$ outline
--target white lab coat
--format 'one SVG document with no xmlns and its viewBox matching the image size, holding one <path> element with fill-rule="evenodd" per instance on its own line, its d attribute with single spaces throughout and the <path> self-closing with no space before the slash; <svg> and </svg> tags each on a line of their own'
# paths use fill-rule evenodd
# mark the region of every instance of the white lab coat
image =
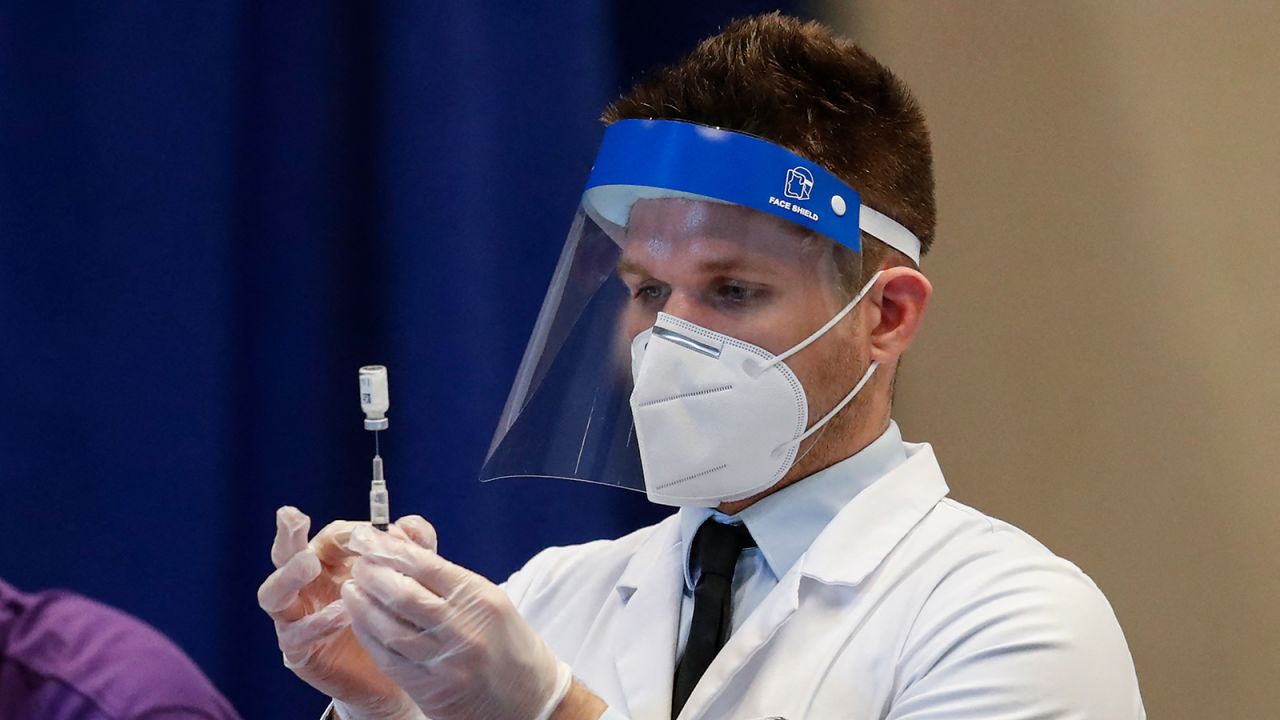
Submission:
<svg viewBox="0 0 1280 720">
<path fill-rule="evenodd" d="M 1073 565 L 1057 557 L 1019 530 L 945 498 L 948 490 L 930 446 L 907 444 L 908 460 L 853 498 L 728 640 L 689 699 L 679 720 L 745 719 L 1040 720 L 1137 720 L 1145 717 L 1129 652 L 1110 606 L 1095 585 Z M 573 669 L 575 675 L 610 705 L 610 719 L 669 720 L 683 576 L 678 524 L 675 516 L 622 538 L 542 551 L 504 585 L 520 612 Z"/>
</svg>

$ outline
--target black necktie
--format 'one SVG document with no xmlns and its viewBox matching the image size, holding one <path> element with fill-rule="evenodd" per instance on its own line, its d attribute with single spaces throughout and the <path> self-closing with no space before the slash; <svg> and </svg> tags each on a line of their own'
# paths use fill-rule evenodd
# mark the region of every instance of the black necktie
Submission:
<svg viewBox="0 0 1280 720">
<path fill-rule="evenodd" d="M 744 525 L 725 525 L 708 518 L 700 527 L 693 541 L 692 556 L 697 558 L 701 573 L 694 590 L 694 607 L 686 648 L 676 668 L 673 685 L 672 720 L 677 717 L 693 690 L 721 647 L 726 643 L 731 631 L 732 578 L 737 561 L 744 548 L 755 547 L 755 543 Z"/>
</svg>

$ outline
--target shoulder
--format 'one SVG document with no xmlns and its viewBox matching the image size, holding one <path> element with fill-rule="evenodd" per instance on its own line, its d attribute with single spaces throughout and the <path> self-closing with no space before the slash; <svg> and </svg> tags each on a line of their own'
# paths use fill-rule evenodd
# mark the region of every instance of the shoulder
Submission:
<svg viewBox="0 0 1280 720">
<path fill-rule="evenodd" d="M 1110 605 L 1097 585 L 1075 564 L 1057 555 L 1021 529 L 950 499 L 941 501 L 925 521 L 931 524 L 929 535 L 936 544 L 929 594 L 922 607 L 921 620 L 928 621 L 930 612 L 948 608 L 951 613 L 966 608 L 977 614 L 1030 616 L 1039 613 L 1055 619 L 1060 624 L 1089 622 L 1113 625 L 1115 621 Z"/>
<path fill-rule="evenodd" d="M 73 593 L 50 591 L 26 596 L 19 613 L 15 615 L 1 652 L 3 661 L 25 676 L 29 688 L 40 688 L 41 697 L 56 697 L 98 709 L 104 718 L 127 720 L 147 718 L 206 718 L 214 720 L 237 718 L 236 713 L 198 668 L 178 647 L 156 630 L 128 614 Z"/>
<path fill-rule="evenodd" d="M 619 590 L 629 575 L 642 568 L 651 560 L 656 562 L 657 548 L 669 549 L 665 539 L 678 537 L 672 526 L 674 516 L 656 525 L 646 527 L 614 540 L 602 540 L 571 546 L 549 548 L 539 553 L 509 579 L 503 586 L 519 613 L 548 643 L 559 657 L 574 663 L 585 648 L 601 641 L 598 635 L 593 641 L 591 632 L 610 627 L 613 612 L 621 606 Z"/>
<path fill-rule="evenodd" d="M 993 583 L 1000 587 L 1026 586 L 1028 590 L 1048 586 L 1061 590 L 1074 588 L 1105 604 L 1106 600 L 1091 579 L 1073 563 L 1055 554 L 1032 536 L 1015 526 L 951 499 L 945 499 L 937 505 L 924 521 L 927 541 L 935 544 L 937 591 L 952 589 L 963 592 L 966 587 L 986 587 Z"/>
<path fill-rule="evenodd" d="M 1019 528 L 951 500 L 942 500 L 926 518 L 921 527 L 929 551 L 924 562 L 930 568 L 917 611 L 903 646 L 900 665 L 903 686 L 918 691 L 975 681 L 992 687 L 992 697 L 1003 696 L 1011 701 L 1044 703 L 1046 707 L 1097 711 L 1108 717 L 1140 717 L 1141 707 L 1132 660 L 1112 607 L 1096 584 L 1078 566 L 1058 556 Z"/>
<path fill-rule="evenodd" d="M 638 550 L 657 532 L 667 524 L 674 522 L 674 516 L 659 523 L 644 527 L 616 539 L 600 540 L 569 546 L 557 546 L 546 548 L 533 557 L 503 585 L 517 606 L 533 603 L 551 593 L 572 589 L 576 594 L 589 594 L 591 587 L 612 588 Z"/>
</svg>

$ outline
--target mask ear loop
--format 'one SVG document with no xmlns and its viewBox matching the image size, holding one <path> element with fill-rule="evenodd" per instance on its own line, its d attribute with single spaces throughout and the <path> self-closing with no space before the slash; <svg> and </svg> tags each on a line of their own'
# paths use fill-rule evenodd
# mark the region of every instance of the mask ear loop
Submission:
<svg viewBox="0 0 1280 720">
<path fill-rule="evenodd" d="M 869 366 L 853 389 L 829 412 L 797 438 L 782 444 L 773 450 L 774 456 L 787 446 L 800 443 L 825 426 L 830 420 L 847 406 L 862 389 L 872 376 L 879 365 L 879 361 L 872 361 Z"/>
<path fill-rule="evenodd" d="M 768 369 L 792 356 L 815 341 L 848 315 L 874 285 L 883 271 L 877 271 L 856 295 L 838 314 L 803 341 L 764 366 L 761 371 Z M 845 408 L 862 389 L 872 376 L 879 365 L 879 361 L 872 361 L 856 385 L 834 408 L 809 428 L 799 437 L 780 446 L 774 452 L 793 443 L 799 444 L 822 428 L 837 414 Z"/>
<path fill-rule="evenodd" d="M 845 407 L 861 390 L 870 379 L 879 365 L 879 361 L 872 361 L 855 387 L 828 413 L 793 442 L 800 442 L 806 439 L 822 427 Z"/>
</svg>

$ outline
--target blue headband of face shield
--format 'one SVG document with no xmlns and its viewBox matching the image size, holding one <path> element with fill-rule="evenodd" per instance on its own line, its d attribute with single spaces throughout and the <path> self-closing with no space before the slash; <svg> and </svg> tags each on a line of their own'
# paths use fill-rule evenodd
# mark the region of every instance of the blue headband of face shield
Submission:
<svg viewBox="0 0 1280 720">
<path fill-rule="evenodd" d="M 909 230 L 887 216 L 861 204 L 859 193 L 821 166 L 759 137 L 681 121 L 667 120 L 621 120 L 607 128 L 583 196 L 583 208 L 597 220 L 617 226 L 626 226 L 632 204 L 640 199 L 683 198 L 718 201 L 746 207 L 779 217 L 859 252 L 861 230 L 908 256 L 919 265 L 921 244 Z"/>
</svg>

